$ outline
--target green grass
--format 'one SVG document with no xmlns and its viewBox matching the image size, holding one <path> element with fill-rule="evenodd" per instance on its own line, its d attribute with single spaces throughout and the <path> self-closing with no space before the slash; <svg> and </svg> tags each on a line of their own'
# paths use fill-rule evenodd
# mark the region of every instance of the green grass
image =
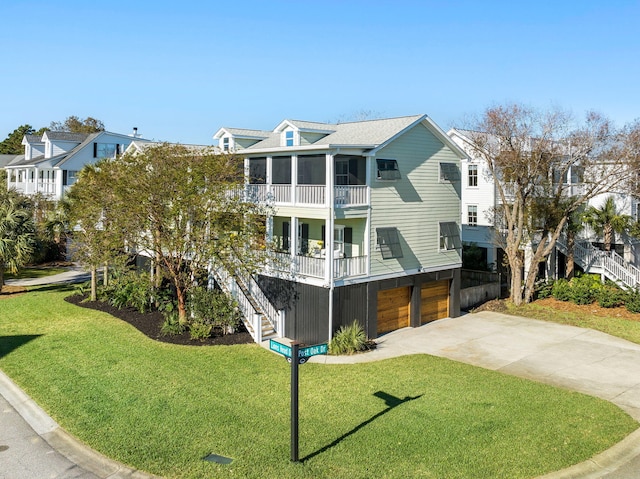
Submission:
<svg viewBox="0 0 640 479">
<path fill-rule="evenodd" d="M 17 279 L 40 278 L 45 277 L 61 273 L 68 271 L 68 268 L 56 267 L 48 267 L 44 268 L 38 267 L 28 267 L 17 270 L 19 271 L 15 274 L 5 272 L 5 279 Z"/>
<path fill-rule="evenodd" d="M 640 344 L 640 322 L 619 317 L 616 317 L 614 312 L 609 316 L 603 316 L 589 315 L 582 312 L 560 311 L 549 306 L 544 305 L 539 302 L 534 302 L 516 307 L 511 302 L 506 302 L 508 313 L 521 316 L 564 324 L 593 329 Z"/>
<path fill-rule="evenodd" d="M 578 463 L 615 444 L 639 425 L 610 402 L 427 355 L 417 355 L 359 365 L 331 365 L 305 364 L 300 370 L 300 463 L 289 462 L 289 366 L 282 358 L 255 345 L 208 347 L 170 345 L 152 341 L 128 325 L 108 315 L 70 305 L 62 300 L 69 291 L 49 287 L 0 301 L 0 366 L 69 432 L 106 455 L 134 467 L 169 478 L 371 478 L 528 478 Z M 201 460 L 211 452 L 235 459 L 231 465 L 221 465 Z"/>
</svg>

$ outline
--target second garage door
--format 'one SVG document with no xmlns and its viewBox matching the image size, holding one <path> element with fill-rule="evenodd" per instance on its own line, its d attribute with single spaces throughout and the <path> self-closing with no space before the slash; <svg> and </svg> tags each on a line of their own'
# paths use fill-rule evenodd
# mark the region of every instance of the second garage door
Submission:
<svg viewBox="0 0 640 479">
<path fill-rule="evenodd" d="M 421 291 L 421 324 L 427 323 L 434 320 L 449 317 L 449 280 L 443 280 L 430 283 L 423 284 Z"/>
<path fill-rule="evenodd" d="M 411 287 L 403 287 L 388 290 L 378 291 L 377 298 L 377 333 L 381 334 L 409 326 L 411 293 Z"/>
</svg>

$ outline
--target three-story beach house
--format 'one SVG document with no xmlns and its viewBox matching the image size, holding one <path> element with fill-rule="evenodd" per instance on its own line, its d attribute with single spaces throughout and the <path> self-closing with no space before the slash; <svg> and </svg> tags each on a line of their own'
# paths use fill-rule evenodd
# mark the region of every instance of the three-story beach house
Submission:
<svg viewBox="0 0 640 479">
<path fill-rule="evenodd" d="M 246 176 L 245 193 L 254 200 L 270 204 L 272 213 L 267 220 L 267 235 L 276 248 L 279 261 L 265 268 L 255 280 L 273 309 L 280 312 L 280 321 L 273 321 L 279 335 L 311 344 L 328 340 L 340 326 L 359 321 L 370 338 L 404 327 L 415 326 L 440 318 L 458 316 L 461 259 L 460 220 L 461 185 L 460 161 L 466 155 L 426 114 L 406 117 L 334 124 L 287 120 L 281 122 L 273 131 L 221 128 L 214 135 L 222 151 L 231 151 L 244 157 Z"/>
</svg>

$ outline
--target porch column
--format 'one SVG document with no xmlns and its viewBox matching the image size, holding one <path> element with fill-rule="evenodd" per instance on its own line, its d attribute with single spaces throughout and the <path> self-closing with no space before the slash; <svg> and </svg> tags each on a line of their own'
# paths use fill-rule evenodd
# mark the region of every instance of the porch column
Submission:
<svg viewBox="0 0 640 479">
<path fill-rule="evenodd" d="M 63 170 L 59 169 L 54 170 L 55 188 L 55 193 L 54 193 L 57 199 L 61 199 L 64 195 L 63 174 Z"/>
<path fill-rule="evenodd" d="M 291 204 L 296 204 L 297 199 L 296 188 L 297 190 L 298 162 L 298 155 L 291 155 L 291 199 L 290 197 Z M 297 235 L 297 226 L 295 230 Z M 292 224 L 293 226 L 293 219 Z"/>
<path fill-rule="evenodd" d="M 273 165 L 272 160 L 272 156 L 267 156 L 266 159 L 266 177 L 265 181 L 267 190 L 266 192 L 268 198 L 269 193 L 271 193 L 272 189 L 272 177 L 273 179 L 272 168 Z"/>
</svg>

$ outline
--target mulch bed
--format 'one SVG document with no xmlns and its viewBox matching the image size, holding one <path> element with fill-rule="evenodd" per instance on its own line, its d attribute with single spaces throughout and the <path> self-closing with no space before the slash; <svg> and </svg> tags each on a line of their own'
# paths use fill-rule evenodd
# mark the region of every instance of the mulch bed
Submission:
<svg viewBox="0 0 640 479">
<path fill-rule="evenodd" d="M 117 309 L 108 303 L 100 301 L 87 301 L 87 296 L 79 295 L 73 295 L 65 298 L 67 302 L 79 306 L 104 312 L 109 314 L 130 324 L 151 339 L 167 343 L 183 345 L 200 346 L 249 344 L 254 342 L 252 337 L 242 325 L 236 333 L 222 336 L 216 336 L 202 340 L 192 340 L 188 332 L 178 335 L 163 335 L 161 332 L 161 327 L 164 321 L 163 314 L 158 311 L 154 311 L 146 313 L 141 313 L 132 308 Z"/>
</svg>

